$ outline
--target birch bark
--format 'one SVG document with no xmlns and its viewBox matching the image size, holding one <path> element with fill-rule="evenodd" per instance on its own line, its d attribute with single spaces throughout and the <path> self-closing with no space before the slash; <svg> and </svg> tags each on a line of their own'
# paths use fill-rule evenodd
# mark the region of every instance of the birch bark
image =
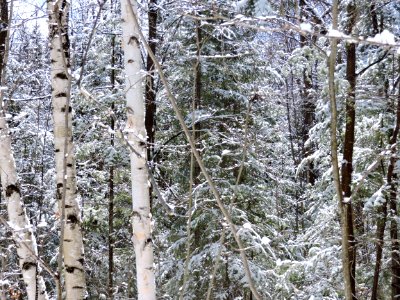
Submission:
<svg viewBox="0 0 400 300">
<path fill-rule="evenodd" d="M 70 73 L 68 27 L 68 18 L 69 0 L 48 1 L 51 66 L 52 97 L 54 128 L 55 157 L 56 165 L 57 196 L 61 227 L 59 255 L 59 276 L 61 273 L 63 264 L 65 290 L 67 300 L 78 300 L 84 298 L 86 287 L 84 269 L 84 255 L 80 213 L 80 207 L 77 198 L 75 156 L 73 152 L 72 127 L 72 109 L 70 105 L 71 78 Z M 58 297 L 60 297 L 61 290 L 60 288 Z"/>
<path fill-rule="evenodd" d="M 12 150 L 11 143 L 11 138 L 3 105 L 3 90 L 0 90 L 0 170 L 1 182 L 7 205 L 9 225 L 13 230 L 13 239 L 16 245 L 19 260 L 19 264 L 26 287 L 28 300 L 43 300 L 48 299 L 43 279 L 40 273 L 41 270 L 36 259 L 38 254 L 36 240 L 33 231 L 22 202 L 15 161 Z M 5 86 L 5 67 L 7 62 L 9 29 L 3 30 L 0 35 L 0 54 L 1 60 L 0 64 L 1 86 Z M 6 0 L 0 0 L 1 21 L 9 26 L 8 8 Z M 10 16 L 12 13 L 12 9 L 10 9 Z"/>
<path fill-rule="evenodd" d="M 147 161 L 146 156 L 146 139 L 145 116 L 145 108 L 141 69 L 141 57 L 139 41 L 139 29 L 136 25 L 130 10 L 130 1 L 126 0 L 121 0 L 122 27 L 126 89 L 127 113 L 127 121 L 126 130 L 128 137 L 128 141 L 134 149 L 130 154 L 131 164 L 132 196 L 132 210 L 133 241 L 136 258 L 137 286 L 139 300 L 149 300 L 156 299 L 156 295 L 155 280 L 153 262 L 153 250 L 151 234 L 151 222 L 150 207 L 148 175 L 146 165 Z M 137 4 L 135 0 L 132 6 L 134 12 L 137 12 Z"/>
</svg>

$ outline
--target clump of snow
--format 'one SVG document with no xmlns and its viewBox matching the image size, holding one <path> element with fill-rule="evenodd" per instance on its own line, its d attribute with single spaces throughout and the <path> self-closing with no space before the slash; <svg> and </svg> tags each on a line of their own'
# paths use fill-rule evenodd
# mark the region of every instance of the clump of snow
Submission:
<svg viewBox="0 0 400 300">
<path fill-rule="evenodd" d="M 369 41 L 370 41 L 378 43 L 393 45 L 397 44 L 396 43 L 394 34 L 389 31 L 386 29 L 379 33 L 374 36 L 376 37 L 366 39 Z"/>
<path fill-rule="evenodd" d="M 310 32 L 312 32 L 312 27 L 310 23 L 301 23 L 300 25 L 300 29 L 303 31 Z"/>
<path fill-rule="evenodd" d="M 231 151 L 229 150 L 224 149 L 221 154 L 221 156 L 223 156 L 231 153 Z"/>
<path fill-rule="evenodd" d="M 251 229 L 251 223 L 247 223 L 249 222 L 243 224 L 243 228 L 247 229 Z"/>
<path fill-rule="evenodd" d="M 271 241 L 268 237 L 264 236 L 263 238 L 262 236 L 261 243 L 264 245 L 266 245 L 270 243 Z"/>
<path fill-rule="evenodd" d="M 334 37 L 339 38 L 346 36 L 341 32 L 337 30 L 331 29 L 330 29 L 328 33 L 329 38 L 330 37 Z"/>
</svg>

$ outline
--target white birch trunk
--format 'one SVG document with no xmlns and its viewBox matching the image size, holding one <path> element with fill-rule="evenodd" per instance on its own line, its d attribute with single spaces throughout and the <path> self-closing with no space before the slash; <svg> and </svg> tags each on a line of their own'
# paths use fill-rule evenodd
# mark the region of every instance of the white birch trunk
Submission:
<svg viewBox="0 0 400 300">
<path fill-rule="evenodd" d="M 22 202 L 15 161 L 11 147 L 12 143 L 4 109 L 3 108 L 3 92 L 0 90 L 0 174 L 3 191 L 7 205 L 8 217 L 8 223 L 12 230 L 13 239 L 15 243 L 19 260 L 19 264 L 26 287 L 27 295 L 27 300 L 44 300 L 48 299 L 43 279 L 40 274 L 41 270 L 37 260 L 38 254 L 36 239 L 34 235 L 33 229 L 28 218 Z M 0 72 L 1 76 L 0 80 L 1 86 L 5 85 L 6 79 L 6 69 L 9 47 L 10 23 L 11 23 L 13 7 L 12 2 L 10 4 L 10 10 L 8 14 L 8 5 L 4 0 L 1 3 L 1 9 L 5 9 L 1 13 L 3 20 L 8 26 L 6 37 L 2 32 L 2 44 Z M 1 299 L 5 298 L 5 294 L 2 290 Z M 9 14 L 9 18 L 3 15 Z"/>
<path fill-rule="evenodd" d="M 26 287 L 28 298 L 30 300 L 43 300 L 48 299 L 45 289 L 44 281 L 40 273 L 40 268 L 37 261 L 38 254 L 36 240 L 21 200 L 21 194 L 17 176 L 15 161 L 12 153 L 11 144 L 11 139 L 4 111 L 1 109 L 0 116 L 0 173 L 3 190 L 7 204 L 9 222 L 8 223 L 13 230 L 13 238 L 15 242 L 19 259 L 19 264 Z"/>
<path fill-rule="evenodd" d="M 81 212 L 77 197 L 75 156 L 73 152 L 72 129 L 72 116 L 70 102 L 71 79 L 69 66 L 68 13 L 69 1 L 65 0 L 60 0 L 56 1 L 48 1 L 50 42 L 52 95 L 54 130 L 55 158 L 56 164 L 57 197 L 61 222 L 61 231 L 60 250 L 63 254 L 66 300 L 75 300 L 84 299 L 86 292 L 86 286 L 84 270 L 84 253 L 81 223 Z"/>
<path fill-rule="evenodd" d="M 143 78 L 143 74 L 141 74 L 141 56 L 138 30 L 131 14 L 129 6 L 132 3 L 128 0 L 121 0 L 122 26 L 126 90 L 127 112 L 127 121 L 126 130 L 128 137 L 128 141 L 136 153 L 132 151 L 130 156 L 131 162 L 132 198 L 132 210 L 133 241 L 136 258 L 137 285 L 138 295 L 138 300 L 156 300 L 156 292 L 153 259 L 153 248 L 151 234 L 151 223 L 149 190 L 148 175 L 146 166 L 146 141 L 145 118 L 145 108 L 143 88 L 142 84 Z M 134 2 L 132 9 L 136 12 L 137 8 L 136 0 L 131 2 Z"/>
</svg>

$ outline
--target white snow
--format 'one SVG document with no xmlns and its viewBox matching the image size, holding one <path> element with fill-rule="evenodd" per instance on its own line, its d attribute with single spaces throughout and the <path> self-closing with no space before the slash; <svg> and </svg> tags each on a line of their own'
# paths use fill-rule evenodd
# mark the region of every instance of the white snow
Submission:
<svg viewBox="0 0 400 300">
<path fill-rule="evenodd" d="M 264 236 L 263 238 L 262 236 L 261 243 L 264 245 L 266 245 L 270 243 L 271 241 L 268 237 Z"/>
<path fill-rule="evenodd" d="M 339 38 L 346 36 L 341 32 L 337 30 L 331 29 L 330 29 L 328 33 L 329 38 L 330 37 L 334 37 Z"/>
<path fill-rule="evenodd" d="M 312 32 L 312 27 L 310 23 L 301 23 L 300 25 L 300 29 L 303 31 L 310 32 Z"/>
<path fill-rule="evenodd" d="M 396 44 L 394 34 L 389 31 L 385 29 L 380 33 L 376 34 L 375 37 L 371 38 L 368 38 L 367 41 L 371 41 L 373 42 L 385 44 L 394 45 Z"/>
<path fill-rule="evenodd" d="M 243 228 L 247 229 L 251 229 L 252 226 L 251 223 L 247 223 L 249 222 L 243 224 Z"/>
<path fill-rule="evenodd" d="M 228 154 L 232 152 L 230 150 L 226 150 L 226 149 L 222 151 L 221 156 L 227 155 Z"/>
</svg>

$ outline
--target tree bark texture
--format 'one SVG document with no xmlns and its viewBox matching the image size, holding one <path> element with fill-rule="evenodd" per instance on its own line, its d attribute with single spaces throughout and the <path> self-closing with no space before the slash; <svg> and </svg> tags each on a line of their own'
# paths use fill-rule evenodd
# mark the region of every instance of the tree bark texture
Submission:
<svg viewBox="0 0 400 300">
<path fill-rule="evenodd" d="M 109 171 L 109 192 L 108 215 L 108 224 L 109 228 L 108 235 L 108 264 L 109 268 L 108 273 L 108 300 L 114 300 L 114 286 L 113 282 L 114 266 L 114 165 L 111 165 Z M 114 92 L 115 84 L 115 35 L 113 35 L 111 42 L 112 51 L 111 62 L 111 71 L 110 78 L 112 89 Z M 113 132 L 115 128 L 115 121 L 113 115 L 110 120 L 110 128 Z M 114 147 L 114 135 L 112 132 L 110 139 L 111 147 Z M 114 111 L 114 101 L 111 105 L 111 110 Z"/>
<path fill-rule="evenodd" d="M 344 284 L 345 300 L 353 300 L 355 295 L 353 293 L 351 281 L 351 265 L 349 233 L 350 229 L 347 224 L 346 204 L 344 203 L 342 187 L 339 169 L 337 143 L 337 109 L 336 98 L 335 77 L 335 73 L 337 50 L 337 41 L 334 37 L 331 41 L 331 52 L 329 58 L 329 72 L 328 76 L 330 105 L 331 113 L 331 154 L 333 175 L 340 214 L 340 219 L 342 234 L 342 264 L 344 280 Z M 338 26 L 338 0 L 333 0 L 332 7 L 332 29 L 337 30 Z"/>
<path fill-rule="evenodd" d="M 145 124 L 147 136 L 147 157 L 150 161 L 153 155 L 155 136 L 155 125 L 156 103 L 156 93 L 154 81 L 154 64 L 149 54 L 147 56 L 146 69 L 148 73 L 146 77 L 145 96 Z M 149 0 L 148 9 L 148 28 L 149 32 L 148 41 L 150 47 L 154 54 L 156 53 L 157 41 L 157 19 L 158 15 L 157 0 Z"/>
<path fill-rule="evenodd" d="M 0 173 L 3 190 L 7 205 L 9 225 L 13 228 L 13 239 L 16 245 L 19 260 L 19 264 L 26 287 L 28 298 L 34 300 L 48 299 L 45 289 L 43 278 L 40 275 L 40 267 L 38 266 L 37 259 L 38 254 L 36 240 L 21 199 L 21 191 L 18 181 L 15 160 L 12 152 L 11 143 L 11 139 L 3 108 L 1 108 L 0 115 Z"/>
<path fill-rule="evenodd" d="M 66 300 L 77 300 L 85 298 L 86 286 L 84 270 L 84 254 L 81 223 L 81 212 L 77 197 L 78 196 L 76 180 L 76 175 L 75 156 L 73 152 L 72 127 L 72 110 L 70 101 L 71 78 L 70 74 L 68 26 L 68 19 L 69 1 L 66 0 L 48 1 L 50 45 L 52 97 L 54 128 L 54 136 L 57 190 L 56 195 L 58 202 L 61 227 L 60 242 L 60 257 L 63 257 L 65 282 Z"/>
<path fill-rule="evenodd" d="M 12 149 L 12 143 L 10 134 L 3 105 L 3 91 L 0 92 L 0 174 L 3 191 L 7 205 L 8 219 L 8 223 L 12 229 L 13 239 L 15 243 L 19 260 L 19 266 L 21 270 L 23 279 L 26 286 L 27 296 L 29 300 L 43 300 L 48 299 L 43 279 L 40 273 L 41 269 L 38 264 L 37 259 L 38 253 L 36 239 L 32 227 L 25 211 L 21 196 L 21 191 L 18 179 L 15 161 Z M 7 36 L 9 28 L 8 5 L 6 0 L 0 0 L 0 9 L 1 25 L 6 27 L 0 33 L 0 77 L 1 85 L 5 85 L 5 72 L 7 44 Z"/>
<path fill-rule="evenodd" d="M 398 98 L 396 118 L 396 126 L 390 141 L 392 154 L 390 159 L 390 163 L 389 167 L 392 175 L 393 176 L 389 177 L 389 169 L 388 172 L 387 183 L 389 186 L 390 222 L 390 227 L 391 249 L 391 259 L 392 283 L 392 299 L 395 300 L 400 298 L 400 244 L 398 238 L 398 226 L 397 222 L 398 218 L 397 199 L 398 182 L 398 178 L 396 170 L 397 158 L 397 149 L 396 145 L 397 141 L 397 137 L 400 129 L 400 81 L 398 84 Z M 400 71 L 400 58 L 398 61 Z"/>
<path fill-rule="evenodd" d="M 8 25 L 9 19 L 8 14 L 8 5 L 7 0 L 1 0 L 0 3 L 0 24 L 3 29 L 4 27 L 4 29 L 0 31 L 0 78 L 3 78 L 4 66 L 5 65 L 4 56 L 6 48 L 7 34 L 8 30 Z"/>
<path fill-rule="evenodd" d="M 142 84 L 141 63 L 141 56 L 139 40 L 139 29 L 134 21 L 132 11 L 136 14 L 137 8 L 136 0 L 130 8 L 131 2 L 128 0 L 121 0 L 122 26 L 125 76 L 126 86 L 127 118 L 127 122 L 125 132 L 127 133 L 128 141 L 134 150 L 130 153 L 131 165 L 132 197 L 132 212 L 133 240 L 136 258 L 136 263 L 138 300 L 156 300 L 156 293 L 154 269 L 153 264 L 153 246 L 151 234 L 151 222 L 148 175 L 146 166 L 147 160 L 145 116 L 145 101 Z"/>
<path fill-rule="evenodd" d="M 353 206 L 351 200 L 347 201 L 351 196 L 352 192 L 351 189 L 353 166 L 353 158 L 355 135 L 355 98 L 356 76 L 356 45 L 353 43 L 346 43 L 346 50 L 347 61 L 346 68 L 346 78 L 349 84 L 346 99 L 346 109 L 345 136 L 343 152 L 343 160 L 341 168 L 342 178 L 342 188 L 345 199 L 344 205 L 344 215 L 345 225 L 347 228 L 347 238 L 349 242 L 349 262 L 351 270 L 351 287 L 354 300 L 356 291 L 355 288 L 356 252 L 356 243 L 354 233 L 354 227 Z M 347 6 L 347 11 L 348 23 L 346 29 L 346 34 L 351 34 L 356 22 L 356 7 L 354 2 L 350 2 Z"/>
</svg>

